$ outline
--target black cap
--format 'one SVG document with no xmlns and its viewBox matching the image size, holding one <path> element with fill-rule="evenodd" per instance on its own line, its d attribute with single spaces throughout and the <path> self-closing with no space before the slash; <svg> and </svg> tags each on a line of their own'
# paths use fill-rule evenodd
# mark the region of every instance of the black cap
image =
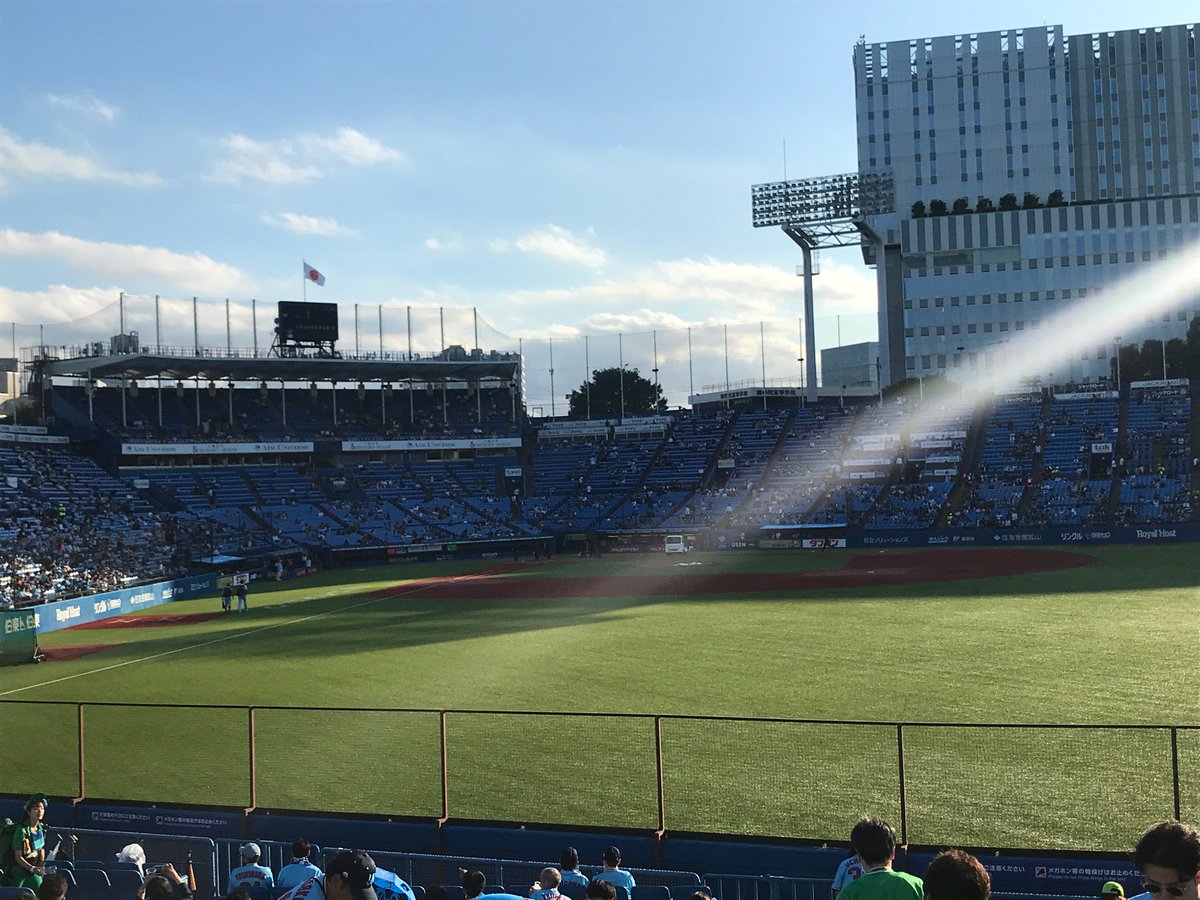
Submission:
<svg viewBox="0 0 1200 900">
<path fill-rule="evenodd" d="M 375 863 L 364 850 L 346 850 L 341 852 L 328 863 L 325 872 L 326 876 L 337 875 L 343 879 L 355 900 L 378 900 L 373 886 L 373 879 L 376 869 Z"/>
</svg>

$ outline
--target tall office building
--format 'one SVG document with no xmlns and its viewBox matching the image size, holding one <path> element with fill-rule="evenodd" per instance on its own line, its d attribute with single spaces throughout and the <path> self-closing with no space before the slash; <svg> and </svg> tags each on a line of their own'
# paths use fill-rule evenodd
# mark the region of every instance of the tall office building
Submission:
<svg viewBox="0 0 1200 900">
<path fill-rule="evenodd" d="M 859 173 L 893 173 L 896 212 L 867 218 L 878 241 L 863 247 L 869 262 L 883 265 L 888 276 L 880 278 L 880 342 L 890 359 L 892 380 L 943 371 L 955 378 L 1005 362 L 1005 342 L 1021 332 L 1048 327 L 1051 318 L 1136 270 L 1200 238 L 1200 110 L 1198 104 L 1195 24 L 1064 37 L 1062 25 L 856 45 L 855 54 Z M 1041 376 L 1084 381 L 1108 376 L 1116 343 L 1182 337 L 1200 305 L 1143 320 L 1136 331 L 1108 335 Z"/>
</svg>

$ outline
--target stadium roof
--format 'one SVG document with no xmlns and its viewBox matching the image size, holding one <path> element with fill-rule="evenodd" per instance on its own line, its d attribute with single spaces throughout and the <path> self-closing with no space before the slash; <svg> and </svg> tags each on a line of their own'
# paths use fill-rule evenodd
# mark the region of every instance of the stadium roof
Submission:
<svg viewBox="0 0 1200 900">
<path fill-rule="evenodd" d="M 514 379 L 519 360 L 515 354 L 506 354 L 504 359 L 422 360 L 357 359 L 294 357 L 176 356 L 141 353 L 129 353 L 45 360 L 44 370 L 47 375 L 98 379 L 121 378 L 154 378 L 249 381 L 254 380 L 281 381 L 395 382 L 411 379 L 430 381 L 493 378 L 507 380 Z"/>
</svg>

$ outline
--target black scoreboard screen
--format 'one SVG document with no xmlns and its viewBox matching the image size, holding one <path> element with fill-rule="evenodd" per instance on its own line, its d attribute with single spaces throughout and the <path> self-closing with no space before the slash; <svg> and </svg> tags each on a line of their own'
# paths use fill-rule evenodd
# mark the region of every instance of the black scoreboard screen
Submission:
<svg viewBox="0 0 1200 900">
<path fill-rule="evenodd" d="M 339 336 L 338 313 L 338 304 L 313 302 L 279 301 L 276 331 L 281 339 L 304 342 L 336 342 Z"/>
</svg>

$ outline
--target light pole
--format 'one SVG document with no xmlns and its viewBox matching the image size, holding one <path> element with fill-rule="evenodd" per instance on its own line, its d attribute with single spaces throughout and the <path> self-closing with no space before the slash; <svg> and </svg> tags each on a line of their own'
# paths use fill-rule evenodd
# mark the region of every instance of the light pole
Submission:
<svg viewBox="0 0 1200 900">
<path fill-rule="evenodd" d="M 797 357 L 800 369 L 800 404 L 802 408 L 805 404 L 805 383 L 804 356 Z"/>
<path fill-rule="evenodd" d="M 1117 382 L 1116 387 L 1119 399 L 1121 389 L 1121 369 L 1120 358 L 1121 342 L 1122 338 L 1118 335 L 1115 339 L 1116 347 L 1116 376 Z"/>
</svg>

